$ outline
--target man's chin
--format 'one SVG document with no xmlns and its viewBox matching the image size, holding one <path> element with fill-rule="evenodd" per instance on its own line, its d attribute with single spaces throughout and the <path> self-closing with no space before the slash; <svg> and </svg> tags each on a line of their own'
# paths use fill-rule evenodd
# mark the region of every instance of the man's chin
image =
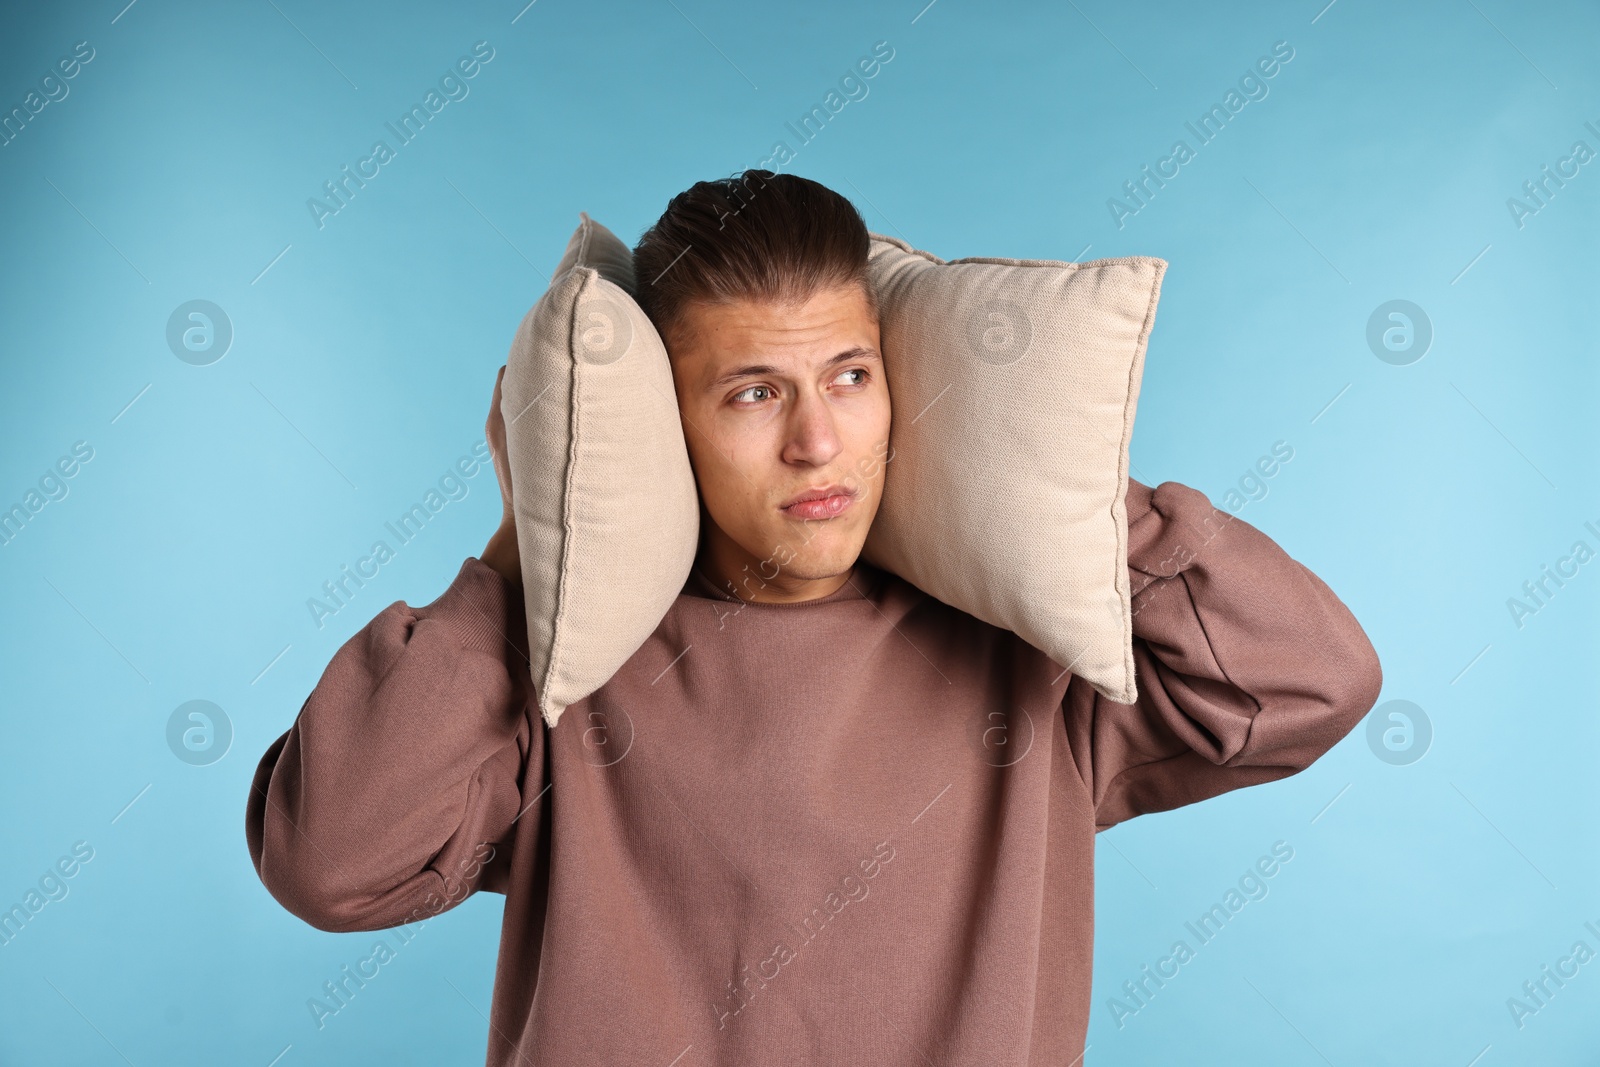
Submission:
<svg viewBox="0 0 1600 1067">
<path fill-rule="evenodd" d="M 794 580 L 813 581 L 835 577 L 848 572 L 859 558 L 864 538 L 852 529 L 813 523 L 790 528 L 788 538 L 778 541 L 784 547 L 774 554 L 769 570 L 774 569 Z"/>
</svg>

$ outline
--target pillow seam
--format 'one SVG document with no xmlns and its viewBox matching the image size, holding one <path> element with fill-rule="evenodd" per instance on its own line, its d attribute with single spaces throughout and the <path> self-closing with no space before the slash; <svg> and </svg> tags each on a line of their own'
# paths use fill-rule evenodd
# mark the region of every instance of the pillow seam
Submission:
<svg viewBox="0 0 1600 1067">
<path fill-rule="evenodd" d="M 574 542 L 572 518 L 576 461 L 579 454 L 579 374 L 574 360 L 570 378 L 569 429 L 561 511 L 562 544 L 556 594 L 556 610 L 552 628 L 551 651 L 545 674 L 545 685 L 540 688 L 540 695 L 551 702 L 552 708 L 557 697 L 553 683 L 558 673 L 558 664 L 565 665 L 565 628 L 570 604 L 569 575 Z M 580 262 L 574 266 L 574 271 L 588 271 L 589 276 L 579 285 L 571 307 L 571 317 L 567 324 L 567 350 L 569 362 L 572 358 L 572 332 L 575 326 L 577 311 L 598 272 L 584 263 Z"/>
<path fill-rule="evenodd" d="M 1120 503 L 1124 510 L 1124 522 L 1117 525 L 1119 559 L 1123 562 L 1120 572 L 1113 576 L 1114 585 L 1120 581 L 1128 590 L 1122 602 L 1123 625 L 1124 681 L 1137 701 L 1136 667 L 1132 653 L 1132 583 L 1128 580 L 1126 560 L 1128 551 L 1125 495 L 1129 476 L 1127 467 L 1131 464 L 1131 439 L 1134 406 L 1132 395 L 1135 367 L 1139 368 L 1139 376 L 1142 380 L 1142 365 L 1153 321 L 1163 270 L 1158 266 L 1149 285 L 1149 297 L 1134 356 L 1128 368 L 1128 388 L 1125 392 L 1123 439 L 1119 454 L 1119 485 L 1113 507 Z"/>
</svg>

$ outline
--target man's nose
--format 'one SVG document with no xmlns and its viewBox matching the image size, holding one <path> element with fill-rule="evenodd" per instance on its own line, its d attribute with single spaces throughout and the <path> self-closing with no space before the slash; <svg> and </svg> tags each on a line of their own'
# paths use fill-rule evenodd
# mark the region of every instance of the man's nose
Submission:
<svg viewBox="0 0 1600 1067">
<path fill-rule="evenodd" d="M 824 397 L 814 392 L 800 392 L 789 414 L 788 432 L 784 455 L 785 461 L 823 465 L 832 460 L 842 449 L 835 423 L 835 414 Z"/>
</svg>

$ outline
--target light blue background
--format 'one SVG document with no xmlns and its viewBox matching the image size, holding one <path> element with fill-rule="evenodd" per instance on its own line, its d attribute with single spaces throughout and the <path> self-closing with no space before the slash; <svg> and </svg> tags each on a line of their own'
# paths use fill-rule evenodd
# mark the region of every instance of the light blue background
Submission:
<svg viewBox="0 0 1600 1067">
<path fill-rule="evenodd" d="M 1365 625 L 1385 665 L 1384 697 L 1422 706 L 1435 734 L 1420 762 L 1385 764 L 1359 729 L 1302 775 L 1118 826 L 1099 838 L 1095 987 L 1088 1064 L 1578 1065 L 1600 1063 L 1600 959 L 1518 1029 L 1505 1002 L 1600 923 L 1595 662 L 1600 562 L 1591 562 L 1519 630 L 1505 602 L 1581 539 L 1600 550 L 1594 421 L 1600 162 L 1591 162 L 1519 229 L 1505 203 L 1581 139 L 1600 151 L 1594 4 L 1431 3 L 1157 4 L 720 4 L 706 0 L 368 5 L 357 10 L 281 0 L 230 5 L 116 0 L 11 13 L 0 41 L 0 108 L 11 109 L 81 39 L 96 56 L 0 155 L 5 261 L 0 506 L 10 507 L 79 439 L 95 456 L 0 554 L 6 718 L 0 753 L 0 906 L 9 906 L 80 839 L 96 854 L 0 954 L 0 1063 L 482 1063 L 502 898 L 485 893 L 433 921 L 321 1032 L 304 1004 L 380 935 L 319 933 L 282 910 L 255 879 L 242 822 L 255 761 L 291 721 L 337 647 L 388 602 L 433 600 L 499 521 L 499 498 L 487 467 L 322 630 L 305 604 L 480 439 L 492 385 L 515 330 L 584 210 L 631 243 L 682 187 L 762 162 L 780 138 L 798 152 L 787 168 L 849 195 L 871 226 L 945 256 L 1168 259 L 1131 450 L 1135 478 L 1193 484 L 1217 502 L 1280 439 L 1295 455 L 1239 513 L 1323 577 Z M 469 88 L 320 230 L 305 204 L 480 39 L 496 50 Z M 1119 1028 L 1108 1002 L 1280 839 L 1295 857 L 1145 1008 Z M 1105 202 L 1158 158 L 1278 40 L 1295 57 L 1120 230 Z M 221 304 L 237 332 L 226 358 L 202 368 L 178 360 L 164 340 L 168 315 L 192 298 Z M 180 763 L 164 740 L 169 714 L 191 698 L 219 703 L 236 731 L 227 756 L 207 767 Z M 1378 360 L 1364 339 L 1369 314 L 1391 298 L 1417 302 L 1435 329 L 1426 357 L 1405 367 Z M 895 56 L 809 145 L 786 130 L 882 39 Z"/>
</svg>

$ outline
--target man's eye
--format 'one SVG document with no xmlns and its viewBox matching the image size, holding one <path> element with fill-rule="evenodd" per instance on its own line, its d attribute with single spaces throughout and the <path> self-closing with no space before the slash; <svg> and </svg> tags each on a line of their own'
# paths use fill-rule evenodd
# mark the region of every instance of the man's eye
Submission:
<svg viewBox="0 0 1600 1067">
<path fill-rule="evenodd" d="M 758 385 L 750 387 L 733 395 L 732 400 L 736 402 L 758 402 L 770 398 L 772 391 L 771 387 L 763 385 Z M 857 386 L 864 385 L 870 378 L 870 372 L 864 368 L 854 368 L 840 373 L 840 378 L 849 375 L 860 375 L 860 380 L 844 384 Z M 750 394 L 760 392 L 765 396 L 751 399 Z"/>
</svg>

